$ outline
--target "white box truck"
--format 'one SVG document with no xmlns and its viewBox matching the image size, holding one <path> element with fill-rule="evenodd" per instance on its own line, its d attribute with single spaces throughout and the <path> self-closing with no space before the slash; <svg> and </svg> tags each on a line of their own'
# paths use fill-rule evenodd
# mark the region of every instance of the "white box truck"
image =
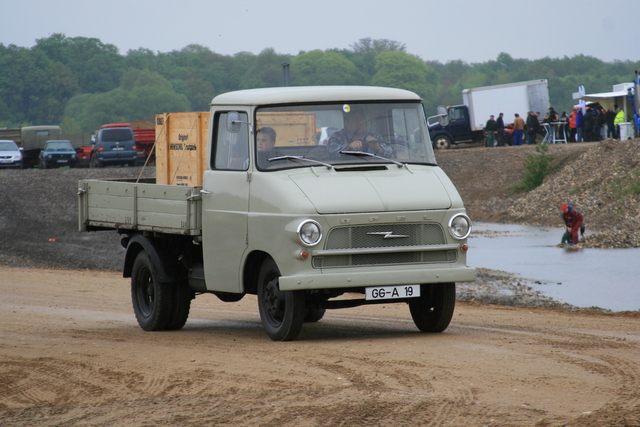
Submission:
<svg viewBox="0 0 640 427">
<path fill-rule="evenodd" d="M 449 124 L 445 126 L 435 123 L 430 123 L 429 132 L 435 148 L 440 149 L 449 148 L 454 144 L 469 142 L 481 142 L 484 138 L 484 127 L 491 114 L 497 118 L 499 113 L 504 113 L 505 124 L 513 122 L 515 113 L 519 114 L 525 121 L 528 111 L 546 113 L 550 106 L 547 79 L 527 81 L 466 89 L 462 90 L 463 104 L 446 108 L 449 119 Z"/>
</svg>

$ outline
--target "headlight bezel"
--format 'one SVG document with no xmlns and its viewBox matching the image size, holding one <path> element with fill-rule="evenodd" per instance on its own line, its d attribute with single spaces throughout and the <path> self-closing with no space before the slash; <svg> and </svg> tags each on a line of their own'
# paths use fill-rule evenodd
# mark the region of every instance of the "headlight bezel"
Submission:
<svg viewBox="0 0 640 427">
<path fill-rule="evenodd" d="M 472 224 L 470 219 L 467 215 L 462 213 L 458 213 L 450 218 L 448 224 L 448 228 L 450 235 L 454 238 L 458 240 L 465 240 L 470 234 L 472 230 Z M 463 219 L 466 223 L 466 228 L 467 228 L 466 232 L 462 234 L 458 233 L 459 226 L 455 225 L 454 223 L 458 219 Z"/>
<path fill-rule="evenodd" d="M 303 221 L 298 225 L 297 230 L 296 229 L 299 242 L 303 245 L 307 247 L 311 247 L 317 245 L 321 240 L 323 236 L 322 229 L 321 225 L 317 221 L 310 219 L 308 219 Z M 308 227 L 315 227 L 316 230 L 311 232 L 318 235 L 314 238 L 309 238 Z"/>
</svg>

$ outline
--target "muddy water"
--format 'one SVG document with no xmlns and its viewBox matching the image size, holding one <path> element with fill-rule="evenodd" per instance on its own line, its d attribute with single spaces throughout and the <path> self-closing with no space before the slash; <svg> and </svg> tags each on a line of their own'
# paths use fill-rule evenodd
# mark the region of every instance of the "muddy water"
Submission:
<svg viewBox="0 0 640 427">
<path fill-rule="evenodd" d="M 487 268 L 515 273 L 523 278 L 522 282 L 557 300 L 579 307 L 598 307 L 615 311 L 640 310 L 640 249 L 616 249 L 564 248 L 556 247 L 563 233 L 564 228 L 546 228 L 508 224 L 474 223 L 474 232 L 469 240 L 470 247 L 467 262 L 470 266 Z"/>
</svg>

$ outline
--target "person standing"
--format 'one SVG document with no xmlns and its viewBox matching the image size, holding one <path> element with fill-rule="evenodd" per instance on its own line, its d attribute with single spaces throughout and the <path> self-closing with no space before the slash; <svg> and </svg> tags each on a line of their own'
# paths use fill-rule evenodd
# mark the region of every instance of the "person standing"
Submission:
<svg viewBox="0 0 640 427">
<path fill-rule="evenodd" d="M 582 128 L 582 132 L 583 138 L 585 142 L 589 142 L 593 141 L 593 131 L 595 119 L 594 117 L 592 108 L 586 107 L 586 112 L 583 118 Z"/>
<path fill-rule="evenodd" d="M 616 133 L 614 121 L 616 116 L 616 112 L 614 111 L 613 107 L 609 107 L 605 115 L 605 121 L 607 129 L 607 133 L 606 134 L 607 138 L 616 138 Z M 617 104 L 616 107 L 617 109 Z"/>
<path fill-rule="evenodd" d="M 572 207 L 566 204 L 561 204 L 562 215 L 561 215 L 566 227 L 566 231 L 562 238 L 561 244 L 567 242 L 570 246 L 578 243 L 579 239 L 578 232 L 584 235 L 584 227 L 582 227 L 584 219 L 583 215 Z"/>
<path fill-rule="evenodd" d="M 539 124 L 534 112 L 529 110 L 526 122 L 526 126 L 528 138 L 528 145 L 535 145 L 537 130 Z"/>
<path fill-rule="evenodd" d="M 524 130 L 526 125 L 524 120 L 520 117 L 518 113 L 515 113 L 515 117 L 513 125 L 514 132 L 513 141 L 514 146 L 523 144 L 523 138 Z"/>
<path fill-rule="evenodd" d="M 576 128 L 577 112 L 576 108 L 574 108 L 570 115 L 568 120 L 569 126 L 569 142 L 576 142 L 576 133 L 577 129 Z"/>
<path fill-rule="evenodd" d="M 598 104 L 596 111 L 596 121 L 594 129 L 594 141 L 601 141 L 603 138 L 603 127 L 605 126 L 606 118 L 606 114 L 604 109 Z"/>
<path fill-rule="evenodd" d="M 487 134 L 486 145 L 488 147 L 496 147 L 496 141 L 495 136 L 496 138 L 497 126 L 495 118 L 494 120 L 494 115 L 491 115 L 485 126 L 485 130 Z"/>
<path fill-rule="evenodd" d="M 578 106 L 576 113 L 576 129 L 577 133 L 576 136 L 576 142 L 581 142 L 583 141 L 582 136 L 582 129 L 583 117 L 582 108 Z"/>
<path fill-rule="evenodd" d="M 614 138 L 620 138 L 621 136 L 620 128 L 620 124 L 624 122 L 624 111 L 616 105 L 617 112 L 614 121 L 614 123 L 616 131 L 616 137 Z"/>
<path fill-rule="evenodd" d="M 497 119 L 496 118 L 497 140 L 497 145 L 500 146 L 505 146 L 505 137 L 504 126 L 505 128 L 503 117 L 503 113 L 499 113 L 499 115 Z"/>
</svg>

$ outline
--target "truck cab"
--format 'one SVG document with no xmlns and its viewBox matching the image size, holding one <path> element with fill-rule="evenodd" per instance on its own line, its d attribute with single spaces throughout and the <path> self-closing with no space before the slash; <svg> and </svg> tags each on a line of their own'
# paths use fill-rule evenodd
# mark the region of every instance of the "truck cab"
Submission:
<svg viewBox="0 0 640 427">
<path fill-rule="evenodd" d="M 454 144 L 468 142 L 481 141 L 484 135 L 480 132 L 472 129 L 471 120 L 469 109 L 466 105 L 451 106 L 446 108 L 449 122 L 445 127 L 438 123 L 429 123 L 429 133 L 435 149 L 448 149 Z"/>
</svg>

